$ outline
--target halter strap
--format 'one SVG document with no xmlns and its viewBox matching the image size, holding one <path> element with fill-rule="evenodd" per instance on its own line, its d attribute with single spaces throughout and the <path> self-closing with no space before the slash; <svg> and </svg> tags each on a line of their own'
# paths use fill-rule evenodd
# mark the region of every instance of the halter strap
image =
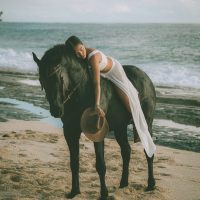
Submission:
<svg viewBox="0 0 200 200">
<path fill-rule="evenodd" d="M 61 70 L 61 65 L 59 63 L 56 67 L 56 69 L 47 76 L 50 77 L 55 74 L 59 71 Z"/>
</svg>

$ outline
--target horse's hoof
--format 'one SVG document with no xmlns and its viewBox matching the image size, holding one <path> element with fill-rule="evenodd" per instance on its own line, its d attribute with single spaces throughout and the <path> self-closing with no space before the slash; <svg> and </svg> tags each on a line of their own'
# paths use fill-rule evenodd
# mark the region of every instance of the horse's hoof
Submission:
<svg viewBox="0 0 200 200">
<path fill-rule="evenodd" d="M 70 191 L 72 192 L 68 193 L 65 195 L 67 199 L 71 199 L 75 197 L 76 195 L 80 194 L 80 191 Z"/>
<path fill-rule="evenodd" d="M 155 186 L 148 186 L 145 190 L 146 192 L 151 191 L 155 189 Z"/>
<path fill-rule="evenodd" d="M 108 190 L 107 189 L 101 192 L 101 196 L 100 196 L 99 200 L 107 200 L 108 196 Z"/>
<path fill-rule="evenodd" d="M 126 182 L 120 182 L 120 184 L 119 188 L 123 188 L 128 186 L 128 181 L 124 181 Z"/>
<path fill-rule="evenodd" d="M 127 176 L 122 176 L 120 183 L 120 184 L 119 188 L 123 188 L 127 186 L 128 186 L 128 176 L 126 175 Z"/>
<path fill-rule="evenodd" d="M 147 191 L 151 191 L 155 189 L 155 179 L 153 178 L 154 179 L 149 179 L 148 182 L 148 187 L 144 190 Z"/>
<path fill-rule="evenodd" d="M 108 198 L 108 196 L 101 196 L 101 198 L 100 196 L 98 200 L 107 200 Z"/>
</svg>

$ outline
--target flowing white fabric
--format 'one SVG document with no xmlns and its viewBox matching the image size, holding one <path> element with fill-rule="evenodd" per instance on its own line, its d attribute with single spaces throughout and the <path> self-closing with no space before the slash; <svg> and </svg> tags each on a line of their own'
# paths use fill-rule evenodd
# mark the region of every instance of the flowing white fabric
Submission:
<svg viewBox="0 0 200 200">
<path fill-rule="evenodd" d="M 133 119 L 139 136 L 142 144 L 148 156 L 148 157 L 152 157 L 156 149 L 156 147 L 148 130 L 148 126 L 141 107 L 138 95 L 138 92 L 126 75 L 126 74 L 122 66 L 116 59 L 112 58 L 111 58 L 113 62 L 112 68 L 107 72 L 105 73 L 101 73 L 101 76 L 110 80 L 111 81 L 123 91 L 128 97 Z"/>
</svg>

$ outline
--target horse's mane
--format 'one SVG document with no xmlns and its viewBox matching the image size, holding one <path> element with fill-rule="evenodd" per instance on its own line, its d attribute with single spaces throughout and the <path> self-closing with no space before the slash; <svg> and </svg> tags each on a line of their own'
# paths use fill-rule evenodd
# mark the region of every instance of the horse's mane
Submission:
<svg viewBox="0 0 200 200">
<path fill-rule="evenodd" d="M 64 44 L 58 44 L 51 48 L 46 51 L 43 56 L 41 60 L 42 64 L 46 66 L 54 66 L 61 62 L 61 58 L 64 56 L 66 57 L 67 54 L 69 54 L 69 51 L 68 53 Z"/>
<path fill-rule="evenodd" d="M 83 67 L 87 65 L 87 62 L 85 60 L 79 59 L 77 58 L 73 52 L 68 50 L 65 45 L 66 44 L 58 44 L 53 47 L 47 50 L 44 54 L 41 60 L 42 64 L 42 65 L 47 66 L 53 66 L 51 67 L 58 65 L 61 61 L 63 57 L 71 64 L 69 65 L 77 65 L 78 63 L 82 65 Z"/>
</svg>

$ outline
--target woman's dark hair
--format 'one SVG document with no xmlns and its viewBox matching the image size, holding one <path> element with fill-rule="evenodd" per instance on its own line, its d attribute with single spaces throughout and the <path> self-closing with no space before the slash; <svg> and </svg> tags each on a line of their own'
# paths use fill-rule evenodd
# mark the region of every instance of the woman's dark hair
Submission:
<svg viewBox="0 0 200 200">
<path fill-rule="evenodd" d="M 70 36 L 65 42 L 65 45 L 68 50 L 73 51 L 74 51 L 74 47 L 79 44 L 84 44 L 82 42 L 78 37 L 74 36 Z"/>
</svg>

